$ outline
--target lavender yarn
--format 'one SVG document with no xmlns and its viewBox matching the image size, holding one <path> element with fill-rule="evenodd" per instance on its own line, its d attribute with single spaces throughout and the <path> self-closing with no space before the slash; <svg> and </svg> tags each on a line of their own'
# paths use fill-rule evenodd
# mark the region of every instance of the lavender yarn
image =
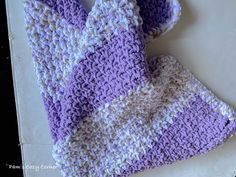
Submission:
<svg viewBox="0 0 236 177">
<path fill-rule="evenodd" d="M 181 9 L 177 0 L 123 0 L 119 1 L 107 0 L 96 0 L 91 12 L 87 12 L 79 0 L 25 0 L 25 14 L 26 28 L 33 55 L 33 60 L 42 96 L 48 116 L 49 125 L 53 142 L 53 150 L 52 154 L 56 164 L 60 167 L 63 176 L 127 176 L 146 169 L 168 164 L 210 151 L 222 143 L 236 132 L 235 110 L 220 100 L 204 86 L 186 69 L 174 58 L 168 55 L 146 59 L 145 43 L 169 31 L 179 19 Z"/>
</svg>

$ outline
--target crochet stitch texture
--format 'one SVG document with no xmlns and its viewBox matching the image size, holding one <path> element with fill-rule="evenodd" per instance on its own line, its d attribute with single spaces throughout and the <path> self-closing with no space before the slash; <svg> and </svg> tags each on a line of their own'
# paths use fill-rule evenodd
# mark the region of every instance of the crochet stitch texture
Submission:
<svg viewBox="0 0 236 177">
<path fill-rule="evenodd" d="M 91 11 L 87 12 L 79 0 L 25 0 L 25 15 L 26 27 L 32 52 L 36 72 L 42 96 L 48 115 L 48 119 L 53 142 L 53 156 L 56 163 L 60 168 L 63 176 L 69 177 L 86 176 L 127 176 L 145 169 L 172 163 L 178 160 L 186 159 L 196 155 L 208 152 L 223 142 L 236 131 L 235 113 L 232 108 L 217 98 L 172 56 L 160 56 L 149 59 L 146 58 L 145 45 L 148 41 L 169 31 L 178 20 L 180 13 L 180 6 L 177 0 L 96 0 Z"/>
</svg>

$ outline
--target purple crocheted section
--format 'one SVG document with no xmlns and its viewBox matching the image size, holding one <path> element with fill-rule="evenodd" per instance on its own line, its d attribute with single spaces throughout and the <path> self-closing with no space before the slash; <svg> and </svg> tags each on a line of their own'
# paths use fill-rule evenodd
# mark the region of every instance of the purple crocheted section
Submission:
<svg viewBox="0 0 236 177">
<path fill-rule="evenodd" d="M 142 85 L 149 76 L 149 73 L 147 69 L 144 53 L 144 46 L 142 42 L 141 30 L 131 27 L 129 31 L 120 31 L 118 35 L 113 37 L 110 42 L 104 42 L 103 48 L 97 48 L 94 53 L 87 53 L 84 60 L 82 60 L 73 68 L 72 73 L 65 89 L 63 97 L 59 104 L 56 105 L 52 103 L 52 99 L 48 98 L 44 98 L 45 104 L 47 108 L 52 135 L 54 142 L 65 137 L 78 127 L 80 120 L 90 115 L 99 107 L 122 95 L 127 95 L 128 91 L 136 89 L 137 85 Z"/>
<path fill-rule="evenodd" d="M 80 29 L 81 30 L 84 28 L 87 16 L 88 16 L 88 14 L 86 10 L 82 5 L 79 0 L 38 0 L 36 1 L 40 1 L 46 4 L 54 10 L 62 17 L 66 19 L 69 23 L 74 25 Z"/>
<path fill-rule="evenodd" d="M 140 14 L 143 20 L 143 29 L 144 33 L 148 33 L 148 32 L 153 30 L 153 28 L 156 28 L 161 29 L 160 26 L 168 22 L 172 16 L 173 11 L 172 11 L 170 2 L 167 0 L 148 0 L 142 1 L 144 0 L 139 0 L 137 1 L 139 8 L 140 6 Z"/>
<path fill-rule="evenodd" d="M 170 164 L 178 160 L 182 160 L 187 159 L 193 156 L 205 153 L 213 149 L 219 145 L 233 133 L 235 133 L 236 129 L 236 122 L 232 121 L 211 109 L 209 105 L 202 100 L 198 95 L 195 101 L 190 102 L 191 108 L 184 108 L 184 112 L 179 112 L 173 124 L 170 124 L 167 130 L 165 130 L 163 134 L 155 138 L 158 139 L 158 142 L 153 143 L 153 147 L 147 150 L 147 154 L 140 156 L 140 160 L 132 162 L 122 174 L 121 176 L 128 176 L 134 173 L 166 164 Z"/>
</svg>

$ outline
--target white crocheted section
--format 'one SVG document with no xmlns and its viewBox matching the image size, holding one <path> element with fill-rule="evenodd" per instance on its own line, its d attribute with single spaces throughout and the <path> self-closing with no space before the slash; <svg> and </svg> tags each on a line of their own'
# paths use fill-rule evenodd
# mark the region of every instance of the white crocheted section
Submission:
<svg viewBox="0 0 236 177">
<path fill-rule="evenodd" d="M 110 40 L 111 35 L 113 34 L 117 35 L 119 30 L 125 29 L 128 30 L 130 25 L 137 26 L 141 25 L 142 21 L 139 15 L 139 10 L 135 0 L 122 0 L 118 1 L 108 0 L 97 0 L 87 18 L 86 25 L 83 31 L 80 31 L 71 25 L 64 19 L 58 16 L 53 10 L 43 3 L 37 1 L 27 0 L 25 4 L 27 31 L 29 38 L 30 44 L 33 50 L 33 57 L 41 91 L 43 93 L 47 96 L 51 96 L 55 102 L 60 99 L 65 85 L 73 66 L 79 61 L 84 58 L 85 53 L 89 51 L 94 53 L 94 46 L 102 46 L 104 40 Z"/>
<path fill-rule="evenodd" d="M 78 46 L 79 40 L 69 40 L 72 39 L 76 39 L 79 35 L 80 32 L 72 27 L 73 26 L 67 24 L 66 20 L 62 19 L 57 15 L 53 13 L 51 9 L 45 5 L 37 1 L 25 1 L 25 9 L 26 13 L 25 20 L 27 25 L 26 28 L 28 34 L 29 42 L 33 50 L 33 59 L 39 85 L 41 89 L 41 92 L 49 96 L 53 97 L 54 101 L 58 100 L 63 91 L 64 79 L 69 74 L 70 64 L 74 57 L 73 52 Z"/>
<path fill-rule="evenodd" d="M 110 176 L 121 173 L 122 168 L 126 166 L 131 160 L 138 160 L 140 154 L 144 154 L 147 147 L 151 148 L 154 140 L 163 130 L 167 128 L 169 123 L 172 123 L 172 119 L 188 105 L 189 101 L 193 101 L 196 93 L 192 92 L 188 74 L 172 57 L 166 57 L 161 60 L 159 67 L 162 68 L 158 76 L 150 82 L 146 83 L 144 87 L 138 89 L 134 92 L 130 92 L 128 96 L 115 100 L 110 104 L 106 105 L 90 117 L 85 118 L 80 125 L 80 129 L 76 130 L 74 135 L 68 137 L 63 141 L 59 141 L 54 145 L 53 152 L 53 156 L 56 162 L 64 172 L 64 176 Z"/>
</svg>

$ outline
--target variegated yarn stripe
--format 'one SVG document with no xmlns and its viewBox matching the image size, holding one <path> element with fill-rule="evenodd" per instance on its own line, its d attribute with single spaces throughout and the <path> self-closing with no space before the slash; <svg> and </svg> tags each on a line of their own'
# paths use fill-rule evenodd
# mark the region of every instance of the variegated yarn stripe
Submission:
<svg viewBox="0 0 236 177">
<path fill-rule="evenodd" d="M 33 51 L 35 66 L 42 92 L 47 95 L 51 96 L 55 102 L 60 99 L 64 86 L 73 66 L 78 62 L 85 57 L 85 53 L 89 51 L 94 52 L 94 46 L 102 46 L 104 39 L 110 40 L 111 34 L 116 34 L 121 29 L 127 29 L 131 25 L 139 26 L 143 23 L 138 13 L 139 10 L 135 0 L 128 1 L 128 0 L 115 1 L 107 0 L 97 0 L 87 18 L 86 25 L 83 31 L 79 31 L 71 25 L 64 19 L 62 19 L 43 3 L 36 1 L 26 1 L 25 7 L 27 14 L 26 18 L 27 30 L 29 37 L 31 47 L 38 50 Z M 45 71 L 45 64 L 50 68 L 47 73 Z M 48 54 L 50 54 L 52 58 L 47 58 Z M 50 43 L 49 48 L 45 47 Z"/>
<path fill-rule="evenodd" d="M 119 100 L 115 100 L 110 104 L 100 109 L 90 117 L 85 118 L 81 123 L 81 127 L 72 136 L 68 136 L 65 140 L 60 140 L 54 145 L 53 156 L 57 163 L 63 170 L 67 177 L 67 172 L 76 176 L 112 176 L 112 174 L 120 174 L 122 169 L 131 161 L 138 160 L 141 154 L 145 154 L 147 147 L 151 148 L 156 137 L 173 122 L 173 120 L 177 113 L 182 112 L 183 108 L 192 107 L 188 103 L 195 100 L 195 96 L 198 95 L 210 105 L 217 100 L 202 85 L 193 78 L 191 73 L 183 69 L 175 59 L 169 56 L 161 56 L 158 63 L 160 68 L 163 68 L 163 73 L 153 73 L 153 78 L 151 82 L 147 82 L 143 88 L 140 88 L 134 92 L 130 93 L 128 97 L 121 97 Z M 218 107 L 212 107 L 221 114 L 228 111 L 222 102 L 217 102 Z M 230 116 L 235 119 L 235 115 Z M 91 169 L 84 171 L 82 169 Z"/>
<path fill-rule="evenodd" d="M 146 59 L 145 43 L 169 31 L 179 19 L 181 9 L 177 0 L 119 0 L 96 0 L 91 10 L 88 14 L 79 0 L 26 0 L 25 6 L 27 30 L 43 99 L 48 115 L 49 124 L 53 141 L 53 156 L 64 177 L 93 176 L 126 176 L 145 169 L 171 163 L 178 160 L 186 159 L 199 154 L 208 152 L 224 142 L 231 135 L 236 132 L 236 115 L 235 110 L 219 99 L 201 83 L 173 57 L 167 55 Z"/>
</svg>

